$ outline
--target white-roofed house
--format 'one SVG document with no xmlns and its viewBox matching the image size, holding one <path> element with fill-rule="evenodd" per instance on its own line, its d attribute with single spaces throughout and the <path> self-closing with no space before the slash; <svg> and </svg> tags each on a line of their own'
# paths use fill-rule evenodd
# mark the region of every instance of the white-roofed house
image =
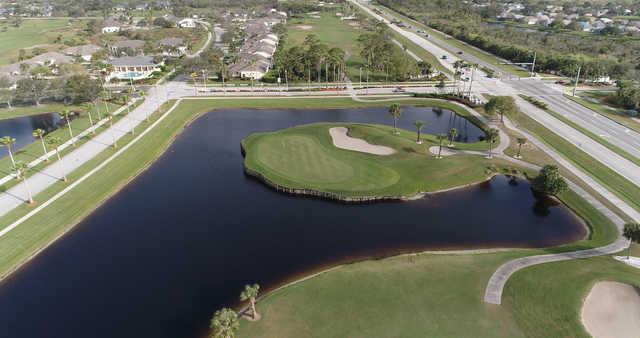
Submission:
<svg viewBox="0 0 640 338">
<path fill-rule="evenodd" d="M 128 57 L 112 58 L 109 62 L 113 67 L 113 71 L 107 75 L 107 80 L 115 79 L 124 80 L 139 80 L 149 78 L 154 72 L 161 71 L 160 64 L 155 63 L 153 57 L 147 56 L 138 56 L 132 57 L 126 56 Z"/>
</svg>

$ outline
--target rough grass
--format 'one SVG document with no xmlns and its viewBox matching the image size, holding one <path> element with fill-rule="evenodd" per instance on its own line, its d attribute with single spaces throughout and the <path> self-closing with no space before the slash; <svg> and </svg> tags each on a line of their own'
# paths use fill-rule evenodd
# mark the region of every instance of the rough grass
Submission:
<svg viewBox="0 0 640 338">
<path fill-rule="evenodd" d="M 40 45 L 47 45 L 48 48 L 58 36 L 62 36 L 62 41 L 68 38 L 73 38 L 78 39 L 84 25 L 83 21 L 71 21 L 68 19 L 30 19 L 28 20 L 23 20 L 20 27 L 15 27 L 11 24 L 11 20 L 7 20 L 0 24 L 0 65 L 17 62 L 18 54 L 18 49 L 25 49 Z M 56 45 L 57 49 L 64 46 Z"/>
<path fill-rule="evenodd" d="M 374 197 L 410 197 L 422 192 L 430 192 L 474 183 L 485 180 L 497 170 L 494 166 L 509 167 L 508 163 L 496 160 L 487 160 L 483 156 L 460 154 L 437 159 L 429 152 L 428 148 L 438 144 L 432 135 L 424 135 L 423 144 L 419 145 L 415 142 L 416 136 L 415 132 L 402 131 L 400 135 L 394 135 L 391 127 L 378 125 L 358 124 L 324 123 L 300 126 L 275 132 L 254 134 L 242 141 L 246 152 L 245 165 L 251 172 L 257 172 L 271 182 L 283 187 L 294 189 L 306 189 L 337 194 L 344 197 L 361 196 Z M 333 143 L 328 129 L 337 126 L 346 126 L 352 137 L 363 139 L 372 144 L 388 146 L 396 150 L 395 155 L 381 156 L 336 148 Z M 481 147 L 486 148 L 486 143 L 467 144 L 455 143 L 456 149 L 473 149 Z"/>
</svg>

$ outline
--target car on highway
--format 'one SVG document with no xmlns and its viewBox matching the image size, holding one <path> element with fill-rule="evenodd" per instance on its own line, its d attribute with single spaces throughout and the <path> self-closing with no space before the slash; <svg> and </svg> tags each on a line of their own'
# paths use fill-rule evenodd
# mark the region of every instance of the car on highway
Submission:
<svg viewBox="0 0 640 338">
<path fill-rule="evenodd" d="M 393 92 L 396 93 L 403 93 L 407 91 L 404 88 L 400 87 L 395 87 L 397 88 L 393 89 Z"/>
<path fill-rule="evenodd" d="M 458 51 L 457 54 L 459 55 L 463 55 L 463 52 L 462 51 Z"/>
<path fill-rule="evenodd" d="M 441 59 L 446 60 L 448 58 L 447 55 L 443 55 L 442 54 Z"/>
</svg>

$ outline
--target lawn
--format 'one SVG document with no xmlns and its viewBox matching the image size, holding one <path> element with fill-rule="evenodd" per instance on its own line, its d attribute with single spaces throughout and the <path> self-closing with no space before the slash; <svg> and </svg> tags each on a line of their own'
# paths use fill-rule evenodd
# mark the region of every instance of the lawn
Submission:
<svg viewBox="0 0 640 338">
<path fill-rule="evenodd" d="M 427 151 L 429 147 L 439 145 L 434 135 L 422 134 L 423 144 L 419 145 L 415 142 L 417 136 L 415 132 L 402 130 L 399 135 L 394 135 L 392 127 L 377 125 L 333 123 L 322 123 L 295 127 L 275 132 L 252 134 L 243 141 L 243 148 L 246 154 L 245 166 L 249 172 L 281 187 L 292 189 L 304 189 L 328 193 L 339 198 L 361 197 L 366 198 L 386 197 L 391 198 L 411 197 L 422 192 L 430 192 L 475 183 L 485 180 L 497 171 L 512 170 L 511 166 L 503 161 L 486 159 L 482 156 L 461 154 L 437 159 Z M 333 127 L 348 127 L 350 136 L 365 140 L 371 144 L 387 146 L 396 150 L 395 154 L 388 156 L 380 156 L 354 151 L 340 149 L 334 146 L 328 130 Z M 454 142 L 455 149 L 487 150 L 487 142 L 468 144 Z"/>
<path fill-rule="evenodd" d="M 345 51 L 347 56 L 347 76 L 354 82 L 358 81 L 360 74 L 360 69 L 362 66 L 362 77 L 364 82 L 366 76 L 365 65 L 365 61 L 360 55 L 361 47 L 357 41 L 360 34 L 367 33 L 364 29 L 359 26 L 356 21 L 344 21 L 335 15 L 335 11 L 319 12 L 320 18 L 313 18 L 309 17 L 292 19 L 287 21 L 287 37 L 286 42 L 287 46 L 299 45 L 303 43 L 306 36 L 310 34 L 315 34 L 323 43 L 327 44 L 329 48 L 338 47 Z M 383 81 L 385 78 L 383 71 L 370 74 L 370 81 Z"/>
<path fill-rule="evenodd" d="M 257 322 L 242 321 L 238 337 L 485 337 L 576 337 L 587 336 L 580 323 L 579 314 L 582 300 L 593 283 L 601 279 L 620 281 L 640 286 L 640 271 L 606 257 L 538 265 L 519 272 L 507 283 L 502 306 L 486 304 L 482 300 L 487 281 L 498 266 L 508 260 L 531 253 L 522 250 L 500 253 L 456 255 L 417 254 L 350 264 L 273 292 L 258 302 L 258 311 L 263 317 Z"/>
<path fill-rule="evenodd" d="M 75 111 L 80 110 L 85 108 L 77 105 L 67 105 L 60 103 L 48 103 L 46 104 L 42 104 L 38 106 L 15 106 L 11 109 L 7 108 L 0 108 L 0 120 L 26 116 L 42 114 L 56 112 L 61 112 L 65 110 Z"/>
<path fill-rule="evenodd" d="M 628 180 L 561 137 L 524 114 L 518 113 L 516 114 L 510 114 L 509 118 L 517 125 L 536 135 L 538 139 L 544 142 L 557 151 L 563 156 L 601 183 L 605 187 L 636 209 L 640 211 L 640 189 Z"/>
<path fill-rule="evenodd" d="M 29 19 L 22 21 L 21 27 L 14 27 L 10 20 L 0 21 L 0 65 L 8 64 L 18 62 L 18 50 L 39 47 L 49 50 L 56 50 L 64 46 L 61 44 L 67 39 L 74 39 L 80 42 L 84 39 L 79 37 L 84 28 L 84 21 L 64 19 Z M 61 42 L 53 42 L 59 37 L 61 37 Z"/>
</svg>

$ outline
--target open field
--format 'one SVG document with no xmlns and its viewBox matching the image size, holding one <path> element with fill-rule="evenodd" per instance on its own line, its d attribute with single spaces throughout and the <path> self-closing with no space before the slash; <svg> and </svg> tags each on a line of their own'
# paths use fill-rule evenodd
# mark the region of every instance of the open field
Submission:
<svg viewBox="0 0 640 338">
<path fill-rule="evenodd" d="M 72 39 L 82 42 L 84 40 L 80 36 L 84 28 L 84 21 L 64 19 L 31 19 L 27 20 L 23 20 L 20 27 L 14 27 L 10 21 L 0 21 L 0 65 L 18 62 L 18 50 L 40 46 L 45 49 L 52 50 L 56 50 L 62 47 L 65 40 Z M 54 42 L 59 36 L 62 41 Z"/>
<path fill-rule="evenodd" d="M 499 253 L 458 255 L 446 254 L 440 255 L 426 254 L 410 255 L 346 265 L 305 281 L 286 287 L 268 295 L 257 304 L 263 319 L 257 322 L 242 321 L 239 337 L 414 337 L 423 336 L 454 337 L 588 337 L 580 323 L 580 312 L 582 300 L 594 282 L 602 279 L 620 281 L 640 286 L 640 271 L 606 257 L 546 264 L 528 268 L 515 274 L 506 287 L 503 306 L 482 303 L 482 297 L 488 278 L 500 264 L 510 259 L 526 255 L 524 250 Z"/>
<path fill-rule="evenodd" d="M 254 134 L 242 141 L 246 153 L 245 166 L 250 172 L 262 176 L 273 184 L 291 189 L 304 189 L 334 194 L 343 198 L 359 197 L 366 198 L 387 197 L 394 198 L 415 196 L 422 192 L 431 192 L 471 184 L 485 180 L 496 172 L 511 171 L 513 167 L 507 162 L 499 160 L 489 160 L 482 156 L 461 154 L 437 159 L 426 150 L 430 147 L 439 145 L 434 135 L 422 134 L 423 145 L 416 144 L 416 133 L 400 129 L 400 135 L 393 135 L 393 128 L 379 125 L 326 123 L 300 126 L 271 133 L 262 133 Z M 354 151 L 340 149 L 334 146 L 328 130 L 334 127 L 347 127 L 351 137 L 367 141 L 369 144 L 380 145 L 394 149 L 397 153 L 387 156 L 380 156 Z M 489 147 L 486 142 L 467 144 L 454 142 L 455 149 L 477 150 L 484 151 Z M 449 143 L 445 140 L 443 148 Z"/>
<path fill-rule="evenodd" d="M 329 48 L 336 47 L 343 49 L 346 53 L 347 57 L 347 76 L 354 82 L 359 81 L 360 71 L 362 67 L 362 78 L 364 82 L 366 78 L 366 73 L 365 60 L 360 55 L 361 47 L 357 41 L 359 35 L 367 32 L 358 25 L 356 21 L 342 20 L 332 11 L 319 13 L 320 18 L 297 18 L 289 20 L 287 24 L 287 38 L 286 42 L 287 46 L 299 45 L 303 43 L 306 36 L 310 34 L 315 34 L 323 43 L 327 44 Z M 370 73 L 369 81 L 385 81 L 385 72 L 377 71 Z"/>
</svg>

